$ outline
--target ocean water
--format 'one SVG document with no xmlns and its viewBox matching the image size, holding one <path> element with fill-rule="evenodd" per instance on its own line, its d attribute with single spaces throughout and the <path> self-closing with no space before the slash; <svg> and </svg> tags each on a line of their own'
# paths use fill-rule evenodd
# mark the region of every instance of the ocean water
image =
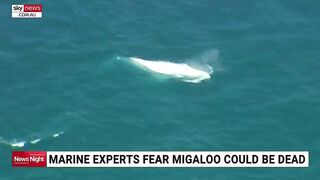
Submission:
<svg viewBox="0 0 320 180">
<path fill-rule="evenodd" d="M 0 1 L 0 179 L 185 179 L 195 180 L 200 179 L 295 179 L 315 180 L 320 178 L 320 92 L 320 2 L 315 0 L 303 1 L 274 0 L 262 1 L 246 0 L 242 1 L 184 0 L 150 1 L 146 0 L 126 1 L 122 0 L 96 1 L 70 0 L 57 1 L 26 1 L 22 3 L 41 3 L 43 7 L 43 19 L 11 19 L 11 5 L 23 2 Z M 304 150 L 310 152 L 310 168 L 98 168 L 55 168 L 11 168 L 11 150 L 195 150 L 231 151 L 250 150 Z M 195 83 L 182 81 L 176 77 L 170 78 L 145 71 L 129 62 L 129 57 L 136 57 L 148 60 L 158 60 L 174 63 L 187 63 L 200 67 L 213 67 L 211 78 Z"/>
</svg>

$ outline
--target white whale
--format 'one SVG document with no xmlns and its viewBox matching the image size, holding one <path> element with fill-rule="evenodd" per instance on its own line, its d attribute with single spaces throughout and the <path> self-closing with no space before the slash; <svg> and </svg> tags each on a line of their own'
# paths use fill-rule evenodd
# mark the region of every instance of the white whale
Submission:
<svg viewBox="0 0 320 180">
<path fill-rule="evenodd" d="M 192 67 L 187 64 L 181 63 L 175 63 L 163 61 L 151 61 L 133 57 L 128 58 L 134 63 L 145 68 L 150 71 L 153 72 L 164 75 L 181 79 L 182 81 L 194 83 L 198 83 L 202 81 L 202 80 L 209 79 L 211 78 L 210 73 L 197 69 L 196 69 Z"/>
</svg>

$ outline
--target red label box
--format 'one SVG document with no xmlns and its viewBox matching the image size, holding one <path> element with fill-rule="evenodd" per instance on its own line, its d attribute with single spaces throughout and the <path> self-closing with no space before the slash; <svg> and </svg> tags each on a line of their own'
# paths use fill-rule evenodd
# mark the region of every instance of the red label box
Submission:
<svg viewBox="0 0 320 180">
<path fill-rule="evenodd" d="M 44 151 L 30 151 L 26 152 L 20 151 L 13 151 L 12 154 L 12 167 L 46 167 L 46 152 Z"/>
<path fill-rule="evenodd" d="M 42 12 L 42 4 L 25 4 L 24 7 L 24 12 Z"/>
</svg>

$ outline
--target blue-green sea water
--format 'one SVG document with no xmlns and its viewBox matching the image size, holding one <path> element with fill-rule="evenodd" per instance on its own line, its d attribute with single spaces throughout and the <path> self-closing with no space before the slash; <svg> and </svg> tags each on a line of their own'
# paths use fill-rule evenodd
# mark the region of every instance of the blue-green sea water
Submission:
<svg viewBox="0 0 320 180">
<path fill-rule="evenodd" d="M 320 179 L 320 51 L 320 2 L 315 0 L 300 1 L 278 0 L 259 1 L 249 0 L 238 1 L 190 0 L 131 0 L 85 1 L 81 0 L 51 1 L 0 1 L 0 179 L 179 179 L 183 180 L 210 179 L 240 179 L 313 180 Z M 201 150 L 224 151 L 259 150 L 310 151 L 310 167 L 306 168 L 97 168 L 11 168 L 11 150 L 160 150 Z M 179 63 L 191 62 L 200 65 L 210 65 L 214 71 L 210 78 L 197 83 L 188 83 L 175 78 L 163 78 L 128 63 L 128 56 Z M 39 3 L 43 5 L 43 19 L 11 19 L 11 4 Z"/>
</svg>

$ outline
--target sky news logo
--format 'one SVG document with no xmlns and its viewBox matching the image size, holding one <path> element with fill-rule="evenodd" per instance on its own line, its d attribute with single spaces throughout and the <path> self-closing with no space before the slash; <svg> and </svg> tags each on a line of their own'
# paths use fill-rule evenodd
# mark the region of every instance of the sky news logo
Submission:
<svg viewBox="0 0 320 180">
<path fill-rule="evenodd" d="M 12 5 L 12 18 L 42 18 L 42 5 L 40 4 L 27 4 L 23 5 Z"/>
<path fill-rule="evenodd" d="M 12 167 L 46 167 L 46 152 L 40 151 L 33 151 L 25 152 L 19 151 L 15 151 L 13 152 L 12 153 Z"/>
</svg>

